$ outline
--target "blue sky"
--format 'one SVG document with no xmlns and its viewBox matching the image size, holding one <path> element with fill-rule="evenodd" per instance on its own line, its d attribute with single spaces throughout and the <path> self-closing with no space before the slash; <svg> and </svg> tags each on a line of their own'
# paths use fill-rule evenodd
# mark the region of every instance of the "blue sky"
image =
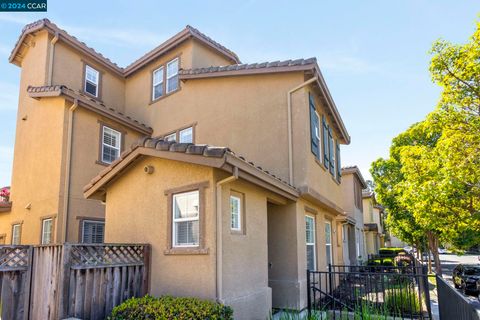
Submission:
<svg viewBox="0 0 480 320">
<path fill-rule="evenodd" d="M 44 17 L 48 18 L 120 65 L 125 66 L 161 42 L 190 24 L 237 53 L 242 61 L 247 63 L 300 58 L 316 57 L 334 99 L 352 138 L 352 143 L 342 148 L 343 165 L 358 165 L 366 177 L 370 177 L 368 170 L 373 159 L 387 156 L 391 139 L 411 124 L 420 120 L 435 107 L 440 91 L 430 80 L 428 69 L 430 57 L 428 52 L 434 40 L 441 38 L 460 43 L 466 42 L 473 32 L 480 8 L 479 0 L 413 0 L 391 1 L 380 0 L 310 1 L 258 1 L 254 0 L 232 1 L 185 0 L 164 2 L 156 1 L 69 1 L 48 0 L 48 13 L 0 13 L 0 185 L 10 185 L 20 68 L 8 63 L 8 56 L 25 24 Z"/>
</svg>

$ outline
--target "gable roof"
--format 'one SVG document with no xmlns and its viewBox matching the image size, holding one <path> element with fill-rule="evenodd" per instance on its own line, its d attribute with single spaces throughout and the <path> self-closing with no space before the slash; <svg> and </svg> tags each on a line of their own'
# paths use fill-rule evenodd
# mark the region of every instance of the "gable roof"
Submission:
<svg viewBox="0 0 480 320">
<path fill-rule="evenodd" d="M 62 96 L 73 102 L 76 101 L 81 106 L 89 110 L 111 119 L 136 131 L 146 135 L 152 135 L 153 129 L 145 124 L 140 122 L 121 112 L 117 111 L 113 107 L 108 107 L 104 104 L 80 92 L 75 91 L 63 85 L 55 85 L 53 86 L 39 86 L 41 87 L 28 86 L 27 91 L 30 97 L 37 99 Z"/>
<path fill-rule="evenodd" d="M 278 194 L 288 199 L 294 200 L 299 197 L 299 193 L 297 189 L 280 178 L 258 166 L 251 162 L 248 162 L 244 157 L 237 155 L 228 148 L 224 147 L 217 147 L 188 143 L 177 143 L 155 138 L 143 138 L 136 143 L 128 150 L 122 153 L 119 158 L 90 181 L 83 189 L 85 198 L 103 199 L 107 185 L 108 185 L 121 175 L 134 163 L 141 157 L 149 156 L 207 166 L 220 169 L 230 173 L 237 172 L 239 177 Z"/>
<path fill-rule="evenodd" d="M 361 173 L 360 169 L 356 166 L 347 166 L 342 168 L 342 175 L 344 175 L 353 174 L 357 176 L 361 183 L 363 188 L 361 189 L 364 189 L 368 187 L 368 186 Z"/>
<path fill-rule="evenodd" d="M 154 59 L 175 47 L 188 39 L 193 38 L 224 56 L 234 63 L 240 63 L 238 56 L 233 52 L 191 26 L 187 25 L 184 29 L 149 52 L 125 68 L 119 66 L 106 57 L 57 26 L 48 19 L 45 18 L 34 22 L 25 26 L 10 55 L 9 62 L 19 65 L 22 57 L 19 53 L 23 45 L 25 46 L 24 40 L 36 32 L 42 30 L 46 30 L 60 39 L 91 58 L 95 61 L 121 77 L 126 77 L 144 66 Z"/>
<path fill-rule="evenodd" d="M 124 75 L 128 76 L 144 66 L 149 62 L 155 59 L 174 47 L 178 45 L 189 38 L 193 38 L 218 52 L 234 63 L 240 63 L 240 60 L 235 53 L 212 39 L 191 26 L 187 25 L 184 29 L 152 50 L 132 63 L 124 69 Z"/>
</svg>

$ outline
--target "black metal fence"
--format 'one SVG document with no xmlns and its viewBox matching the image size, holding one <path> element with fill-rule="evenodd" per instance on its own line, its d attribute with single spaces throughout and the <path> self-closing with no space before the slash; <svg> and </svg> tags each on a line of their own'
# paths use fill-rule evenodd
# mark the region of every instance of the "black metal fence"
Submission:
<svg viewBox="0 0 480 320">
<path fill-rule="evenodd" d="M 442 277 L 437 275 L 437 289 L 439 309 L 441 320 L 455 319 L 456 320 L 480 320 L 480 302 L 474 298 L 470 299 L 464 296 L 443 279 Z"/>
<path fill-rule="evenodd" d="M 315 314 L 318 319 L 371 319 L 372 315 L 380 318 L 393 317 L 397 319 L 432 319 L 430 305 L 430 296 L 428 280 L 428 275 L 425 268 L 421 266 L 396 267 L 376 266 L 346 266 L 330 265 L 328 271 L 307 271 L 308 301 L 308 311 L 310 315 Z"/>
</svg>

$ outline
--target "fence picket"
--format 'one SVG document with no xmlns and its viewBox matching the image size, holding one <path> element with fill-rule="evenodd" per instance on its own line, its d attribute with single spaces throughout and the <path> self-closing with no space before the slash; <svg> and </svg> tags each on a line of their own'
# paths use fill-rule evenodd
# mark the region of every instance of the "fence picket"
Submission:
<svg viewBox="0 0 480 320">
<path fill-rule="evenodd" d="M 131 297 L 147 293 L 149 274 L 150 254 L 149 245 L 129 244 L 104 244 L 98 245 L 72 244 L 37 246 L 10 246 L 0 245 L 0 292 L 1 318 L 17 320 L 38 319 L 61 319 L 75 316 L 87 320 L 97 320 L 104 319 L 111 311 L 114 306 Z"/>
</svg>

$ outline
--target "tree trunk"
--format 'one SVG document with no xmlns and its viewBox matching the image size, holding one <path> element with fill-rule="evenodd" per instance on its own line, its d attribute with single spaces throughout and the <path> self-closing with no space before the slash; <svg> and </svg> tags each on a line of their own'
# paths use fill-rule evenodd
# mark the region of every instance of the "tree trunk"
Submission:
<svg viewBox="0 0 480 320">
<path fill-rule="evenodd" d="M 435 262 L 435 266 L 436 272 L 438 275 L 442 276 L 442 269 L 441 262 L 439 258 L 438 247 L 439 243 L 438 238 L 439 237 L 433 236 L 433 246 L 432 251 L 434 258 Z"/>
</svg>

